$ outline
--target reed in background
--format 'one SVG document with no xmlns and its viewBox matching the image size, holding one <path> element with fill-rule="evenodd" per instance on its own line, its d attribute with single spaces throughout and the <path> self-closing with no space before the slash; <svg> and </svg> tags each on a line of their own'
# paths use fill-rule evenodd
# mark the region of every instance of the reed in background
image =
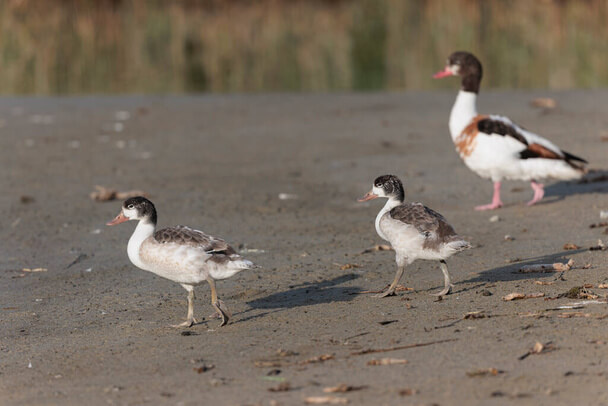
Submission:
<svg viewBox="0 0 608 406">
<path fill-rule="evenodd" d="M 374 90 L 452 88 L 453 84 L 429 80 L 431 73 L 442 67 L 446 56 L 455 49 L 466 49 L 478 54 L 486 68 L 484 86 L 512 88 L 570 88 L 606 86 L 608 82 L 608 2 L 597 0 L 528 1 L 454 0 L 399 1 L 387 0 L 208 0 L 204 1 L 88 0 L 6 0 L 0 3 L 0 94 L 152 93 Z"/>
</svg>

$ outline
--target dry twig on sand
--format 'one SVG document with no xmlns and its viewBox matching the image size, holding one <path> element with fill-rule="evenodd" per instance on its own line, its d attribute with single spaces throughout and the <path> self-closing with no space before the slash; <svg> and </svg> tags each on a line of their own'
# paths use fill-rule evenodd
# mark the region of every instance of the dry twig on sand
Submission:
<svg viewBox="0 0 608 406">
<path fill-rule="evenodd" d="M 344 393 L 348 392 L 355 391 L 367 388 L 367 386 L 356 386 L 348 385 L 343 383 L 333 387 L 325 387 L 322 392 L 329 393 Z"/>
<path fill-rule="evenodd" d="M 459 339 L 443 339 L 445 340 L 440 340 L 422 343 L 418 343 L 400 346 L 391 347 L 387 348 L 375 349 L 367 349 L 359 351 L 353 352 L 350 355 L 354 356 L 359 355 L 363 355 L 373 353 L 387 352 L 419 347 L 427 346 L 435 344 L 457 341 Z"/>
<path fill-rule="evenodd" d="M 488 375 L 492 376 L 496 376 L 504 372 L 495 368 L 485 368 L 487 369 L 482 369 L 471 371 L 466 372 L 466 375 L 470 377 L 475 377 L 488 376 Z"/>
<path fill-rule="evenodd" d="M 519 292 L 515 292 L 507 295 L 503 297 L 504 302 L 505 301 L 510 301 L 522 299 L 537 298 L 544 297 L 545 295 L 544 293 L 540 292 L 528 294 L 518 293 Z"/>
<path fill-rule="evenodd" d="M 307 359 L 299 363 L 300 365 L 304 365 L 313 363 L 317 363 L 324 362 L 326 361 L 335 359 L 335 356 L 332 354 L 324 354 L 319 356 L 318 356 Z"/>
</svg>

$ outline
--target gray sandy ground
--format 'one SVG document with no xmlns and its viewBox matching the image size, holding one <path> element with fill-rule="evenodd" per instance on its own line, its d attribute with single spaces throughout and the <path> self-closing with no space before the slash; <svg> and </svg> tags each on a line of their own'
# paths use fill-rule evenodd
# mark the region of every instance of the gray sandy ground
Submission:
<svg viewBox="0 0 608 406">
<path fill-rule="evenodd" d="M 522 204 L 533 196 L 528 184 L 508 181 L 503 187 L 506 207 L 492 214 L 472 211 L 473 205 L 490 202 L 492 185 L 469 171 L 456 154 L 447 132 L 447 117 L 456 92 L 334 95 L 254 95 L 250 96 L 9 98 L 0 99 L 1 220 L 0 237 L 0 403 L 14 405 L 51 404 L 299 405 L 309 396 L 327 396 L 322 389 L 342 383 L 365 388 L 332 396 L 348 399 L 351 404 L 397 405 L 608 404 L 606 355 L 608 350 L 607 304 L 594 304 L 578 310 L 551 310 L 573 299 L 502 301 L 505 294 L 543 292 L 548 299 L 582 284 L 593 284 L 592 292 L 605 295 L 596 285 L 608 281 L 608 252 L 586 250 L 604 236 L 604 228 L 588 228 L 608 206 L 608 183 L 556 183 L 548 187 L 546 201 L 529 209 Z M 219 294 L 235 315 L 227 327 L 208 319 L 188 330 L 168 327 L 186 317 L 186 292 L 179 285 L 133 267 L 126 256 L 126 245 L 135 223 L 106 228 L 104 224 L 119 212 L 120 202 L 96 203 L 87 197 L 96 184 L 127 190 L 140 188 L 148 193 L 159 209 L 159 226 L 187 224 L 224 238 L 241 250 L 264 250 L 244 254 L 264 268 L 218 282 Z M 429 295 L 443 284 L 438 263 L 420 261 L 407 268 L 402 284 L 415 290 L 380 300 L 360 292 L 382 288 L 390 282 L 396 269 L 392 252 L 358 253 L 380 241 L 372 224 L 382 202 L 356 203 L 377 175 L 395 173 L 405 181 L 406 198 L 423 202 L 446 216 L 476 247 L 447 261 L 456 287 L 442 302 Z M 608 91 L 573 91 L 569 92 L 485 92 L 481 98 L 481 112 L 506 114 L 527 128 L 551 138 L 564 149 L 588 158 L 594 168 L 606 167 L 606 146 L 599 135 L 608 127 Z M 562 262 L 573 257 L 576 267 L 562 275 L 516 273 L 522 263 Z M 207 285 L 198 287 L 194 313 L 200 318 L 212 313 Z M 559 108 L 545 113 L 529 106 L 530 100 L 539 96 L 555 97 Z M 351 355 L 358 351 L 440 341 L 451 341 L 383 353 Z M 538 342 L 552 343 L 554 350 L 517 360 Z M 408 360 L 406 365 L 368 366 L 368 361 L 387 357 Z M 121 132 L 114 131 L 117 110 L 131 113 Z M 471 377 L 466 373 L 491 367 L 501 371 L 498 375 Z M 330 353 L 335 359 L 310 364 L 305 360 Z M 466 313 L 480 311 L 486 318 L 462 319 Z M 292 389 L 281 392 L 269 391 L 286 381 Z M 575 243 L 583 248 L 564 252 L 564 243 Z M 47 268 L 47 272 L 21 272 L 23 268 Z M 279 193 L 296 195 L 297 199 L 279 200 Z M 579 312 L 576 317 L 558 317 L 564 312 Z M 500 222 L 488 221 L 496 213 Z"/>
</svg>

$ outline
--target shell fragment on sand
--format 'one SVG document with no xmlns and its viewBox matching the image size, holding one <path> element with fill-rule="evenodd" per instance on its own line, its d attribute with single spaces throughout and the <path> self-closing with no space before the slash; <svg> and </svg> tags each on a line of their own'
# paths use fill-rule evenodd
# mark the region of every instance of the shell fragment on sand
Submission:
<svg viewBox="0 0 608 406">
<path fill-rule="evenodd" d="M 553 109 L 557 107 L 557 103 L 553 98 L 545 97 L 540 97 L 532 100 L 530 103 L 531 106 L 546 109 Z"/>
<path fill-rule="evenodd" d="M 567 271 L 571 269 L 574 263 L 573 259 L 571 259 L 566 263 L 541 264 L 524 265 L 517 271 L 520 273 L 541 273 Z"/>
<path fill-rule="evenodd" d="M 314 396 L 305 398 L 305 404 L 326 404 L 335 405 L 348 404 L 349 400 L 347 398 L 343 398 L 332 396 Z"/>
<path fill-rule="evenodd" d="M 404 359 L 386 358 L 383 358 L 379 359 L 374 359 L 367 361 L 367 365 L 373 366 L 396 365 L 408 364 L 408 361 Z"/>
<path fill-rule="evenodd" d="M 144 191 L 136 190 L 125 191 L 121 192 L 114 189 L 103 187 L 105 186 L 95 185 L 96 191 L 91 192 L 89 196 L 92 200 L 97 201 L 103 201 L 122 200 L 127 199 L 132 197 L 141 196 L 147 197 L 147 195 Z"/>
</svg>

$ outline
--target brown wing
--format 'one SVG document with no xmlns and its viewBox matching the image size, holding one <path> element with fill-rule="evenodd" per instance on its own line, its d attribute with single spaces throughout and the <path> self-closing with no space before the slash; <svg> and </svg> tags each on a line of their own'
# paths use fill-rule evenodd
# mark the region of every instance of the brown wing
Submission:
<svg viewBox="0 0 608 406">
<path fill-rule="evenodd" d="M 225 241 L 222 239 L 210 236 L 200 231 L 184 226 L 176 226 L 156 231 L 154 235 L 155 240 L 160 243 L 173 243 L 181 245 L 185 245 L 194 247 L 198 247 L 210 254 L 221 254 L 229 256 L 236 253 L 234 249 Z"/>
<path fill-rule="evenodd" d="M 453 228 L 441 214 L 419 203 L 408 203 L 393 208 L 390 212 L 391 219 L 392 218 L 414 227 L 426 237 L 425 247 L 430 248 L 445 242 L 449 241 L 458 236 Z"/>
</svg>

